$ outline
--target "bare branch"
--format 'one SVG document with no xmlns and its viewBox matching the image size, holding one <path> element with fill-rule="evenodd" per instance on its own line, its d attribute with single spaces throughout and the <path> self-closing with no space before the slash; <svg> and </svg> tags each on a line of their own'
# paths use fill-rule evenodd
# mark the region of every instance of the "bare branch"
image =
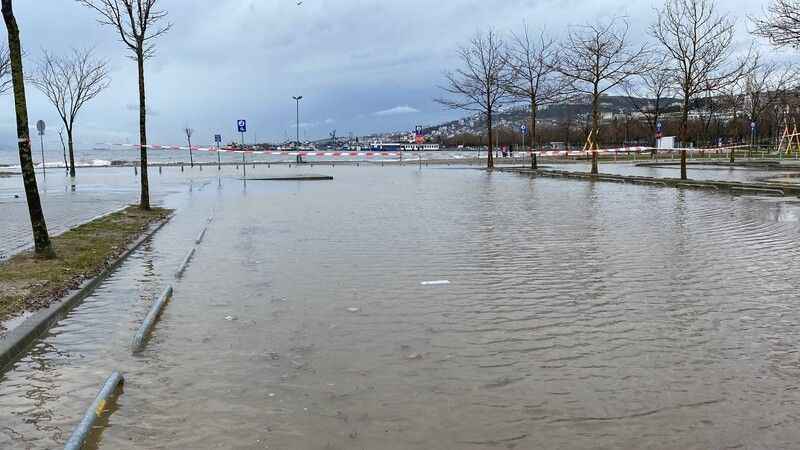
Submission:
<svg viewBox="0 0 800 450">
<path fill-rule="evenodd" d="M 73 125 L 78 113 L 85 103 L 94 98 L 110 85 L 106 60 L 93 59 L 92 50 L 73 50 L 70 55 L 62 57 L 56 56 L 44 51 L 43 56 L 31 79 L 32 83 L 42 92 L 55 107 L 69 134 L 73 129 Z"/>
<path fill-rule="evenodd" d="M 629 26 L 628 22 L 621 18 L 616 18 L 605 23 L 591 24 L 572 28 L 566 41 L 560 50 L 560 58 L 557 70 L 570 81 L 572 91 L 590 96 L 592 100 L 592 135 L 597 137 L 599 129 L 599 105 L 601 96 L 614 89 L 619 88 L 629 79 L 648 70 L 649 49 L 645 45 L 635 46 L 631 45 L 628 38 Z"/>
<path fill-rule="evenodd" d="M 715 0 L 666 0 L 664 7 L 658 13 L 657 21 L 651 28 L 651 33 L 661 45 L 667 56 L 667 69 L 675 73 L 677 85 L 683 98 L 683 108 L 681 122 L 681 138 L 685 144 L 688 140 L 688 112 L 693 100 L 702 93 L 710 93 L 738 80 L 747 73 L 752 63 L 752 51 L 742 58 L 735 60 L 733 42 L 735 31 L 735 21 L 727 15 L 717 15 Z"/>
<path fill-rule="evenodd" d="M 463 67 L 454 71 L 446 73 L 447 85 L 440 87 L 449 96 L 435 100 L 448 108 L 466 110 L 482 114 L 486 118 L 490 148 L 492 144 L 492 115 L 510 100 L 506 88 L 510 83 L 510 73 L 505 69 L 506 51 L 505 44 L 502 39 L 495 31 L 490 29 L 487 33 L 477 33 L 472 39 L 469 45 L 461 48 L 458 53 Z M 490 153 L 488 163 L 491 168 L 493 161 Z"/>
<path fill-rule="evenodd" d="M 0 94 L 6 93 L 10 90 L 12 86 L 11 73 L 11 62 L 9 49 L 5 47 L 0 47 Z"/>
<path fill-rule="evenodd" d="M 158 25 L 167 15 L 166 11 L 158 10 L 156 7 L 158 0 L 75 0 L 96 11 L 100 16 L 98 20 L 101 24 L 109 25 L 115 28 L 119 35 L 120 39 L 134 54 L 132 58 L 136 58 L 140 56 L 145 59 L 154 56 L 155 49 L 153 41 L 170 30 L 173 24 L 169 23 Z"/>
<path fill-rule="evenodd" d="M 792 47 L 796 48 L 800 47 L 800 0 L 773 0 L 767 10 L 767 16 L 763 18 L 758 18 L 752 19 L 756 27 L 754 34 L 768 39 L 774 45 L 782 47 Z"/>
</svg>

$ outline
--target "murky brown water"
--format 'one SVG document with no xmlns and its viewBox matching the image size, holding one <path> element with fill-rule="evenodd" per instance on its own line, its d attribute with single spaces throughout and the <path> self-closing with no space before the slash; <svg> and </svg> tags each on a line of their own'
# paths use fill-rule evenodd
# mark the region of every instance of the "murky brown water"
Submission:
<svg viewBox="0 0 800 450">
<path fill-rule="evenodd" d="M 179 209 L 178 216 L 12 370 L 0 376 L 0 448 L 55 448 L 62 445 L 112 367 L 124 372 L 128 382 L 97 448 L 441 449 L 536 448 L 790 448 L 800 446 L 797 278 L 799 207 L 789 202 L 692 191 L 493 174 L 473 170 L 317 167 L 307 171 L 335 175 L 334 182 L 278 183 L 212 179 L 168 200 Z M 144 354 L 130 357 L 126 348 L 149 304 L 166 282 L 212 210 L 216 217 Z M 450 285 L 422 286 L 428 280 L 450 280 Z"/>
</svg>

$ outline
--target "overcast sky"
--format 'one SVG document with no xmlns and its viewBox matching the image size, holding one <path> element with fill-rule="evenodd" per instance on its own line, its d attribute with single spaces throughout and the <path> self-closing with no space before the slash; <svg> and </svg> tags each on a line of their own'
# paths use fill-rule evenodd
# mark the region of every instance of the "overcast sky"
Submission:
<svg viewBox="0 0 800 450">
<path fill-rule="evenodd" d="M 251 141 L 255 132 L 260 141 L 278 141 L 295 134 L 295 106 L 292 95 L 304 95 L 301 105 L 302 133 L 308 138 L 324 137 L 335 128 L 340 135 L 411 129 L 418 124 L 435 124 L 464 114 L 445 110 L 432 99 L 438 96 L 443 72 L 455 63 L 454 51 L 477 31 L 491 26 L 502 32 L 520 28 L 524 20 L 534 29 L 545 27 L 555 35 L 564 34 L 568 26 L 620 14 L 630 18 L 634 37 L 645 38 L 659 0 L 304 0 L 300 7 L 292 0 L 160 0 L 161 7 L 167 11 L 174 28 L 157 42 L 157 54 L 146 66 L 147 91 L 150 110 L 148 139 L 153 143 L 182 143 L 182 128 L 188 125 L 196 130 L 196 143 L 210 142 L 214 133 L 221 133 L 226 141 L 239 138 L 235 131 L 235 119 L 248 119 Z M 76 124 L 76 139 L 82 148 L 98 142 L 138 142 L 136 66 L 111 28 L 97 24 L 95 13 L 71 0 L 16 0 L 15 7 L 28 68 L 37 62 L 42 49 L 63 53 L 73 47 L 94 47 L 96 55 L 110 61 L 111 87 L 83 109 Z M 739 46 L 750 45 L 747 15 L 760 15 L 767 0 L 719 0 L 720 9 L 738 18 Z M 48 122 L 49 139 L 55 141 L 59 120 L 56 112 L 32 86 L 28 87 L 30 124 L 41 118 Z M 15 146 L 14 116 L 10 94 L 0 99 L 0 146 Z"/>
</svg>

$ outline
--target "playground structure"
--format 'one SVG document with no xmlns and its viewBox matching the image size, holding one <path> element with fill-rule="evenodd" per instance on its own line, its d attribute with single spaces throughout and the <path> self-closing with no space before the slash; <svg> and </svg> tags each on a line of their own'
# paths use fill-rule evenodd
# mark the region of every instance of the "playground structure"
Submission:
<svg viewBox="0 0 800 450">
<path fill-rule="evenodd" d="M 791 129 L 787 120 L 785 120 L 785 125 L 784 130 L 778 144 L 778 153 L 787 157 L 790 157 L 793 152 L 796 159 L 800 156 L 800 133 L 798 129 L 796 121 L 792 120 L 793 123 Z"/>
</svg>

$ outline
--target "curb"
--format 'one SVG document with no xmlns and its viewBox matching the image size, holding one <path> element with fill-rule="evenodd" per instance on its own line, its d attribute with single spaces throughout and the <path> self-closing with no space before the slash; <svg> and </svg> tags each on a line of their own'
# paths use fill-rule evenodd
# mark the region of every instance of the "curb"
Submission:
<svg viewBox="0 0 800 450">
<path fill-rule="evenodd" d="M 16 361 L 31 344 L 46 331 L 65 316 L 69 311 L 92 293 L 96 287 L 114 271 L 137 249 L 148 240 L 168 222 L 171 217 L 167 218 L 153 225 L 138 239 L 134 242 L 118 257 L 95 277 L 85 281 L 72 293 L 42 310 L 35 312 L 23 322 L 7 333 L 4 337 L 0 337 L 0 374 L 8 369 L 11 364 Z"/>
<path fill-rule="evenodd" d="M 605 174 L 593 175 L 587 172 L 577 172 L 557 170 L 507 169 L 498 169 L 504 172 L 526 175 L 576 179 L 588 181 L 614 182 L 623 183 L 656 185 L 677 188 L 684 188 L 707 189 L 722 192 L 750 192 L 782 196 L 800 196 L 800 185 L 793 185 L 773 183 L 712 180 L 704 180 L 648 177 L 644 176 Z"/>
</svg>

